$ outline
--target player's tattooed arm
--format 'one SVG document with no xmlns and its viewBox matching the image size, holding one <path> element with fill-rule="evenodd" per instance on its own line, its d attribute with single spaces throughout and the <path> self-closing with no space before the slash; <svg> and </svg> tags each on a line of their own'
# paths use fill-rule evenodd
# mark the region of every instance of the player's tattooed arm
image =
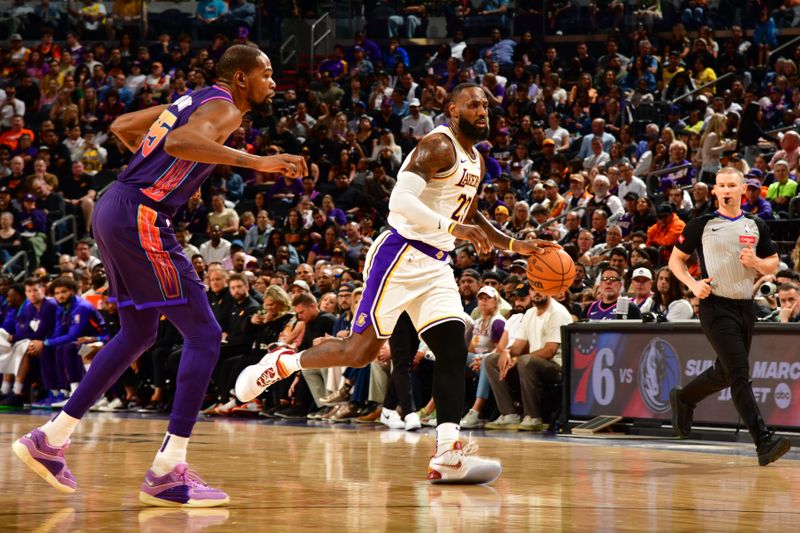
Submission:
<svg viewBox="0 0 800 533">
<path fill-rule="evenodd" d="M 168 106 L 166 105 L 161 105 L 121 115 L 111 124 L 110 129 L 131 152 L 135 152 L 138 148 L 144 136 L 159 116 Z"/>
<path fill-rule="evenodd" d="M 455 162 L 456 158 L 455 150 L 452 144 L 443 133 L 424 137 L 417 145 L 408 164 L 404 170 L 416 174 L 428 182 L 432 179 L 434 175 L 443 170 L 451 168 Z"/>
</svg>

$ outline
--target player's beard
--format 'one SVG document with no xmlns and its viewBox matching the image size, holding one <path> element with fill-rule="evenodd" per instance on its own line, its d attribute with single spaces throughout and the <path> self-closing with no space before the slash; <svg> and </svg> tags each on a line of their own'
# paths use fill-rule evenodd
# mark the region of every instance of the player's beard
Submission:
<svg viewBox="0 0 800 533">
<path fill-rule="evenodd" d="M 268 113 L 270 109 L 272 102 L 271 98 L 267 97 L 261 102 L 253 100 L 249 100 L 250 111 L 256 114 L 263 115 Z"/>
<path fill-rule="evenodd" d="M 460 132 L 461 132 L 467 137 L 477 142 L 487 139 L 489 135 L 488 119 L 487 124 L 484 128 L 479 128 L 460 116 L 457 121 L 457 126 Z"/>
</svg>

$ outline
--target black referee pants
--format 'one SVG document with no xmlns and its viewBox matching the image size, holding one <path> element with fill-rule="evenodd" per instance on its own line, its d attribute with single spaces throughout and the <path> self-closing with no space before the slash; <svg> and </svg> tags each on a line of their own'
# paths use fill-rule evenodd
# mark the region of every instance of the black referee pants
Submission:
<svg viewBox="0 0 800 533">
<path fill-rule="evenodd" d="M 681 400 L 693 406 L 705 398 L 730 386 L 732 399 L 742 421 L 749 431 L 756 446 L 772 435 L 764 422 L 752 390 L 749 371 L 749 355 L 756 316 L 756 309 L 753 300 L 735 300 L 712 295 L 700 301 L 700 324 L 703 331 L 717 355 L 714 365 L 691 381 L 683 390 L 680 396 Z"/>
</svg>

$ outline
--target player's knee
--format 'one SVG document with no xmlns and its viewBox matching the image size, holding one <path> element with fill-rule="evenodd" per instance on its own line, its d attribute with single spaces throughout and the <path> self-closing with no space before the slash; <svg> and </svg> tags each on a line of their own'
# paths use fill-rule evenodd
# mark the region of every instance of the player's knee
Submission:
<svg viewBox="0 0 800 533">
<path fill-rule="evenodd" d="M 207 325 L 203 328 L 202 337 L 203 337 L 202 342 L 207 344 L 211 346 L 220 346 L 222 339 L 222 330 L 218 323 L 214 320 Z"/>
</svg>

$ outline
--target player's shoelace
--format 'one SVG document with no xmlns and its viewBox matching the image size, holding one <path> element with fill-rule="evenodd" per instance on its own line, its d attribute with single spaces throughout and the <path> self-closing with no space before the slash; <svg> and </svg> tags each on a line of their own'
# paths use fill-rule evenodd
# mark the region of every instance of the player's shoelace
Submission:
<svg viewBox="0 0 800 533">
<path fill-rule="evenodd" d="M 477 454 L 478 450 L 478 444 L 470 438 L 466 445 L 462 445 L 462 449 L 460 451 L 463 455 L 468 456 Z"/>
<path fill-rule="evenodd" d="M 208 487 L 207 483 L 205 483 L 196 471 L 187 469 L 179 475 L 179 478 L 186 483 L 192 486 L 197 486 Z"/>
</svg>

